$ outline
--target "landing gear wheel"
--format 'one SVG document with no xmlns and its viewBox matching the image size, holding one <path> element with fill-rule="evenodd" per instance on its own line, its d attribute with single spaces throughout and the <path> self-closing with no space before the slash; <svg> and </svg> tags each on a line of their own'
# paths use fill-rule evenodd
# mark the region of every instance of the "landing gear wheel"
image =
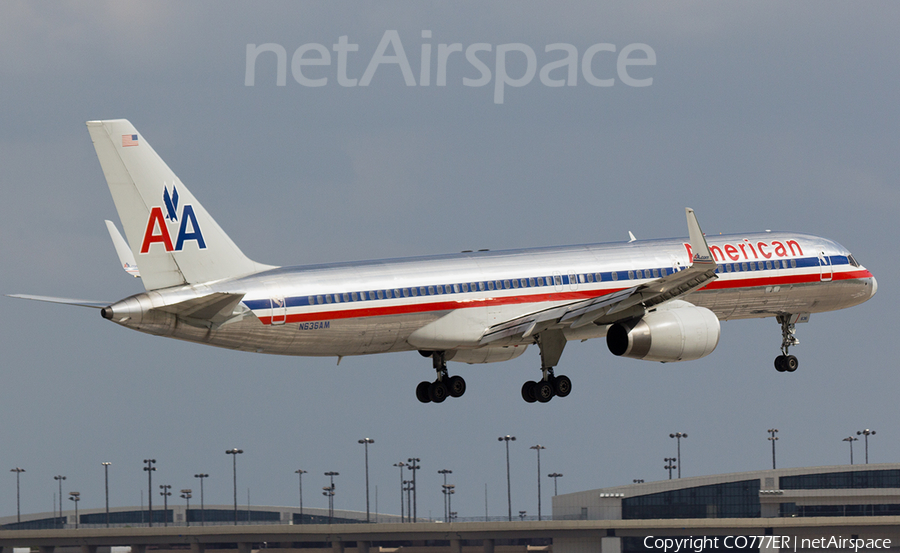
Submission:
<svg viewBox="0 0 900 553">
<path fill-rule="evenodd" d="M 536 398 L 538 402 L 544 403 L 548 402 L 553 398 L 554 394 L 554 390 L 553 385 L 547 381 L 543 381 L 538 383 L 534 389 L 534 393 Z"/>
<path fill-rule="evenodd" d="M 521 391 L 523 400 L 529 403 L 533 403 L 537 400 L 535 390 L 537 383 L 533 381 L 528 381 L 523 384 Z"/>
<path fill-rule="evenodd" d="M 447 398 L 448 394 L 448 390 L 446 386 L 443 381 L 437 381 L 430 384 L 428 388 L 428 395 L 431 401 L 435 403 L 441 403 Z"/>
<path fill-rule="evenodd" d="M 792 355 L 786 355 L 783 363 L 784 369 L 788 372 L 792 372 L 796 371 L 799 365 L 799 362 L 796 356 Z"/>
<path fill-rule="evenodd" d="M 455 375 L 450 377 L 447 383 L 448 392 L 450 396 L 456 398 L 461 397 L 465 393 L 466 389 L 466 382 L 461 376 Z"/>
<path fill-rule="evenodd" d="M 774 365 L 778 372 L 785 372 L 785 360 L 786 356 L 780 355 L 775 358 Z"/>
<path fill-rule="evenodd" d="M 429 388 L 432 383 L 425 381 L 418 383 L 416 390 L 416 398 L 422 403 L 429 403 L 431 400 L 429 396 Z"/>
<path fill-rule="evenodd" d="M 560 375 L 555 377 L 553 381 L 553 385 L 554 391 L 556 396 L 563 397 L 568 396 L 571 391 L 572 387 L 571 379 L 564 375 Z"/>
</svg>

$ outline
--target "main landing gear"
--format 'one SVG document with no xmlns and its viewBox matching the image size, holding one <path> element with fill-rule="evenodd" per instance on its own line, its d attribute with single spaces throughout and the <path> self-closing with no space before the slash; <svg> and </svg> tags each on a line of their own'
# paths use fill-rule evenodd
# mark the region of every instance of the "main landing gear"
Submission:
<svg viewBox="0 0 900 553">
<path fill-rule="evenodd" d="M 437 374 L 435 381 L 431 382 L 425 381 L 419 383 L 416 389 L 416 396 L 419 401 L 423 403 L 441 403 L 448 397 L 460 397 L 466 392 L 466 385 L 465 380 L 459 375 L 449 376 L 446 365 L 445 352 L 441 351 L 429 352 L 419 351 L 423 356 L 432 357 L 433 362 L 433 366 Z"/>
<path fill-rule="evenodd" d="M 521 391 L 523 399 L 529 403 L 539 402 L 544 403 L 548 402 L 555 396 L 564 397 L 568 396 L 572 388 L 571 380 L 565 375 L 555 376 L 554 367 L 559 361 L 566 342 L 565 336 L 561 330 L 547 330 L 537 335 L 536 341 L 540 349 L 542 378 L 538 382 L 528 381 L 523 384 Z"/>
<path fill-rule="evenodd" d="M 792 315 L 778 315 L 776 319 L 781 325 L 783 341 L 781 347 L 782 355 L 777 356 L 774 362 L 774 366 L 778 372 L 793 372 L 797 370 L 799 363 L 797 357 L 788 353 L 789 347 L 794 346 L 799 344 L 799 340 L 795 335 L 795 324 L 791 321 Z"/>
</svg>

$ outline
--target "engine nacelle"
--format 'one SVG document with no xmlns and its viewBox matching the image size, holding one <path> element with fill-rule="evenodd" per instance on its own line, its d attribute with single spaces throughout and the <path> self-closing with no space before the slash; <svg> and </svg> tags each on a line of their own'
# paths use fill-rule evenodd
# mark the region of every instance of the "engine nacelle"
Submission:
<svg viewBox="0 0 900 553">
<path fill-rule="evenodd" d="M 673 301 L 664 308 L 647 314 L 640 318 L 613 324 L 607 333 L 607 343 L 610 350 L 614 355 L 653 361 L 668 362 L 692 360 L 701 358 L 713 352 L 718 343 L 720 332 L 719 320 L 711 310 L 681 301 Z"/>
<path fill-rule="evenodd" d="M 513 345 L 509 346 L 502 346 L 484 347 L 475 349 L 455 350 L 452 354 L 448 351 L 445 356 L 448 361 L 461 362 L 471 364 L 475 364 L 499 362 L 510 360 L 515 358 L 523 354 L 527 348 L 527 345 Z"/>
</svg>

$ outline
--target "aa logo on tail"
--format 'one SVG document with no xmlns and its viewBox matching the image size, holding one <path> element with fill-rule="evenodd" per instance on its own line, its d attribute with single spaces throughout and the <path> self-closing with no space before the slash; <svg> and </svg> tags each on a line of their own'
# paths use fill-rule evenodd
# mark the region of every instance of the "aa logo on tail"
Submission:
<svg viewBox="0 0 900 553">
<path fill-rule="evenodd" d="M 178 229 L 174 246 L 173 245 L 167 222 L 178 223 L 178 194 L 175 185 L 173 184 L 171 195 L 168 188 L 164 186 L 163 199 L 165 214 L 162 206 L 156 206 L 151 208 L 140 251 L 141 254 L 147 254 L 153 243 L 162 243 L 166 252 L 173 252 L 182 251 L 185 241 L 195 240 L 200 249 L 206 249 L 205 241 L 195 215 L 192 205 L 186 204 L 182 207 Z"/>
</svg>

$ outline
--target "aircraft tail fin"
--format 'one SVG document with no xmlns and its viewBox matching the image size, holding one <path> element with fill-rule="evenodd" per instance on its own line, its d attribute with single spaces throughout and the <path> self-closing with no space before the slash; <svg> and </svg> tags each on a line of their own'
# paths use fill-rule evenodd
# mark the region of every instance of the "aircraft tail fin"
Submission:
<svg viewBox="0 0 900 553">
<path fill-rule="evenodd" d="M 147 291 L 173 286 L 213 281 L 248 274 L 269 268 L 246 257 L 128 120 L 87 121 L 87 126 L 143 283 Z"/>
</svg>

